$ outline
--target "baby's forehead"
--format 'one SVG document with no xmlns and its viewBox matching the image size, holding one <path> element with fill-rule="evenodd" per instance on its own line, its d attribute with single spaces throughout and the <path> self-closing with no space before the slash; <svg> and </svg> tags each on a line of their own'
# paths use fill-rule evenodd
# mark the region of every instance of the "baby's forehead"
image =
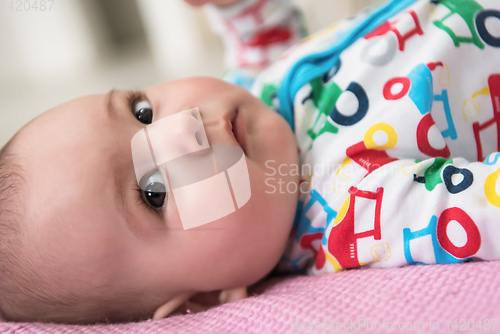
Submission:
<svg viewBox="0 0 500 334">
<path fill-rule="evenodd" d="M 114 147 L 113 136 L 110 132 L 111 124 L 106 115 L 104 99 L 102 95 L 76 99 L 56 107 L 39 116 L 29 124 L 19 133 L 14 150 L 20 157 L 20 162 L 25 172 L 28 189 L 28 196 L 32 207 L 27 209 L 35 213 L 45 210 L 64 210 L 66 206 L 72 205 L 76 208 L 99 204 L 98 199 L 106 193 L 103 189 L 98 193 L 99 187 L 108 186 L 111 178 L 109 148 Z"/>
<path fill-rule="evenodd" d="M 16 141 L 20 144 L 27 141 L 32 144 L 34 140 L 33 136 L 54 137 L 65 133 L 62 130 L 71 128 L 76 124 L 84 125 L 82 121 L 86 119 L 90 120 L 95 117 L 95 114 L 101 113 L 105 113 L 106 107 L 106 98 L 105 94 L 80 97 L 70 100 L 43 112 L 31 120 L 20 129 L 16 136 Z"/>
</svg>

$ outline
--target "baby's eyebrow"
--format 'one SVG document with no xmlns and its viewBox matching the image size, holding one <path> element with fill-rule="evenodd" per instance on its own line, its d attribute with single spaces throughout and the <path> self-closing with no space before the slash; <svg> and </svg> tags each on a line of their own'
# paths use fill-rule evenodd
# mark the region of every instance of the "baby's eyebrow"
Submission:
<svg viewBox="0 0 500 334">
<path fill-rule="evenodd" d="M 113 97 L 116 92 L 116 90 L 115 89 L 112 89 L 106 94 L 105 98 L 106 104 L 105 102 L 106 107 L 106 111 L 108 118 L 113 119 L 116 115 L 116 111 L 114 105 L 114 101 Z"/>
<path fill-rule="evenodd" d="M 122 220 L 125 224 L 126 227 L 133 233 L 136 238 L 139 238 L 136 231 L 135 224 L 132 224 L 127 213 L 123 193 L 124 195 L 124 187 L 119 184 L 119 182 L 118 177 L 116 177 L 118 169 L 115 164 L 113 171 L 113 172 L 115 176 L 114 181 L 114 193 L 115 193 L 119 203 L 118 207 Z"/>
</svg>

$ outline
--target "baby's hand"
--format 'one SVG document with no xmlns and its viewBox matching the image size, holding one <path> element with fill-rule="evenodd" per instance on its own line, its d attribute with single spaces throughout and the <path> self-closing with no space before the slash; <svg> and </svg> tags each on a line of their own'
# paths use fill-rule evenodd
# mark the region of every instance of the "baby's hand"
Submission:
<svg viewBox="0 0 500 334">
<path fill-rule="evenodd" d="M 210 3 L 222 7 L 231 5 L 239 1 L 240 0 L 184 0 L 184 1 L 193 6 L 197 6 L 196 7 L 204 5 L 208 3 Z"/>
</svg>

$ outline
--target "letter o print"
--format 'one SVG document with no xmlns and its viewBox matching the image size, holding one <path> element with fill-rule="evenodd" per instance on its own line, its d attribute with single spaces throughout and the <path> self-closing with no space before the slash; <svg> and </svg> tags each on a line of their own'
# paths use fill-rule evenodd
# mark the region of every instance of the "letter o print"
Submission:
<svg viewBox="0 0 500 334">
<path fill-rule="evenodd" d="M 397 133 L 393 127 L 386 123 L 378 123 L 369 128 L 365 134 L 364 139 L 365 146 L 369 149 L 374 149 L 381 150 L 394 148 L 396 146 L 398 139 Z M 383 131 L 387 136 L 387 142 L 382 145 L 377 144 L 373 138 L 376 132 Z"/>
<path fill-rule="evenodd" d="M 330 117 L 334 122 L 340 125 L 346 126 L 350 126 L 355 124 L 359 122 L 366 115 L 369 108 L 369 102 L 368 97 L 364 89 L 358 83 L 352 82 L 349 86 L 346 91 L 352 92 L 356 97 L 358 101 L 358 110 L 354 114 L 350 116 L 346 116 L 340 113 L 336 105 L 331 113 Z"/>
<path fill-rule="evenodd" d="M 489 203 L 495 206 L 500 208 L 500 195 L 497 193 L 496 188 L 496 184 L 499 178 L 500 174 L 500 168 L 494 172 L 487 176 L 487 177 L 484 184 L 484 189 L 485 195 Z"/>
<path fill-rule="evenodd" d="M 405 77 L 395 77 L 397 78 L 390 79 L 386 84 L 384 87 L 383 91 L 383 95 L 386 100 L 398 100 L 404 97 L 409 91 L 411 87 L 411 82 L 409 78 Z M 402 84 L 402 88 L 400 92 L 396 93 L 397 94 L 392 93 L 392 88 L 397 84 Z"/>
<path fill-rule="evenodd" d="M 439 218 L 437 225 L 437 237 L 440 244 L 447 252 L 456 257 L 462 259 L 472 256 L 479 250 L 481 243 L 480 233 L 476 225 L 470 216 L 466 212 L 461 209 L 456 207 L 445 209 Z M 465 245 L 461 247 L 457 247 L 452 243 L 447 234 L 447 228 L 449 224 L 453 220 L 457 221 L 464 229 L 467 235 L 467 241 Z"/>
<path fill-rule="evenodd" d="M 432 157 L 450 157 L 451 153 L 448 146 L 445 143 L 445 147 L 441 149 L 437 149 L 431 146 L 429 142 L 428 135 L 430 128 L 435 125 L 434 121 L 430 113 L 426 113 L 418 125 L 416 134 L 418 147 L 421 152 L 428 155 Z"/>
<path fill-rule="evenodd" d="M 500 38 L 493 35 L 487 30 L 486 23 L 486 19 L 493 17 L 500 19 L 500 11 L 496 10 L 484 10 L 477 15 L 476 20 L 476 24 L 478 33 L 485 43 L 493 47 L 500 47 Z"/>
<path fill-rule="evenodd" d="M 448 165 L 443 171 L 443 180 L 445 184 L 448 191 L 452 194 L 456 194 L 461 192 L 467 189 L 472 185 L 473 181 L 473 175 L 471 171 L 465 168 L 458 168 L 452 165 Z M 462 173 L 463 179 L 458 185 L 453 184 L 452 179 L 453 175 L 457 175 Z"/>
</svg>

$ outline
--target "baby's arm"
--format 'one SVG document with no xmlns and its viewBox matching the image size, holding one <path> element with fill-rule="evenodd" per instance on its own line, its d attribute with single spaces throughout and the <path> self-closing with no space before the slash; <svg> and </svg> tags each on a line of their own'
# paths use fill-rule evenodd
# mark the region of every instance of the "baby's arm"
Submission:
<svg viewBox="0 0 500 334">
<path fill-rule="evenodd" d="M 226 0 L 205 1 L 201 0 L 185 0 L 190 3 L 210 3 L 206 7 L 207 13 L 213 28 L 223 39 L 225 47 L 225 64 L 228 71 L 225 76 L 226 81 L 250 89 L 257 74 L 265 68 L 276 61 L 286 50 L 306 36 L 303 21 L 299 12 L 289 0 L 242 0 L 230 2 Z M 221 3 L 230 4 L 227 6 L 214 6 Z"/>
</svg>

